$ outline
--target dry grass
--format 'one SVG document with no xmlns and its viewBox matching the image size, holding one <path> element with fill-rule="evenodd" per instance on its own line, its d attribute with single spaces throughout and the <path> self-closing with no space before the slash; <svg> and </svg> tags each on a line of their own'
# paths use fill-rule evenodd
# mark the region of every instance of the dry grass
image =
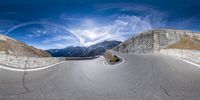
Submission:
<svg viewBox="0 0 200 100">
<path fill-rule="evenodd" d="M 12 40 L 13 39 L 8 39 L 5 41 L 0 40 L 0 52 L 5 52 L 7 54 L 19 56 L 23 56 L 34 57 L 51 57 L 51 55 L 46 52 L 41 50 L 27 45 L 21 42 Z M 14 53 L 12 54 L 11 54 L 7 51 L 10 51 Z"/>
<path fill-rule="evenodd" d="M 116 55 L 114 55 L 110 52 L 106 52 L 104 55 L 105 59 L 109 62 L 107 63 L 111 63 L 112 64 L 120 61 L 120 57 L 119 59 Z"/>
<path fill-rule="evenodd" d="M 195 37 L 191 38 L 186 36 L 184 37 L 179 41 L 167 47 L 167 49 L 181 49 L 196 50 L 200 50 L 200 40 Z"/>
</svg>

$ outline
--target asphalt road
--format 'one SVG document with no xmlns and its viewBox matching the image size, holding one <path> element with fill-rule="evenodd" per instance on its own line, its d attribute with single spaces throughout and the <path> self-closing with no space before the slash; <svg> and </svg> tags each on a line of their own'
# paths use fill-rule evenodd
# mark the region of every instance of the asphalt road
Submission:
<svg viewBox="0 0 200 100">
<path fill-rule="evenodd" d="M 66 62 L 50 68 L 44 70 L 31 72 L 17 72 L 0 69 L 0 100 L 200 100 L 200 69 L 195 66 L 179 60 L 175 59 L 171 57 L 156 55 L 134 55 L 120 54 L 120 56 L 124 58 L 124 62 L 120 64 L 116 65 L 107 65 L 103 64 L 104 58 L 99 58 L 91 60 L 71 61 L 66 61 Z"/>
</svg>

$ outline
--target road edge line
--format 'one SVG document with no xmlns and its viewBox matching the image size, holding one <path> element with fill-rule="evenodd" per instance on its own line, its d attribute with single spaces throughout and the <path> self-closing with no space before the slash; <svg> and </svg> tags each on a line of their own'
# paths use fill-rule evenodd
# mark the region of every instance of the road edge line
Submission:
<svg viewBox="0 0 200 100">
<path fill-rule="evenodd" d="M 8 67 L 1 65 L 0 66 L 1 70 L 2 69 L 13 71 L 23 72 L 26 71 L 28 72 L 33 71 L 37 71 L 49 68 L 54 66 L 65 62 L 66 61 L 63 61 L 49 65 L 39 68 L 26 69 L 22 69 L 16 68 Z"/>
<path fill-rule="evenodd" d="M 181 58 L 172 56 L 170 56 L 176 59 L 178 59 L 185 62 L 198 67 L 199 68 L 200 68 L 200 64 L 198 64 L 194 62 Z"/>
</svg>

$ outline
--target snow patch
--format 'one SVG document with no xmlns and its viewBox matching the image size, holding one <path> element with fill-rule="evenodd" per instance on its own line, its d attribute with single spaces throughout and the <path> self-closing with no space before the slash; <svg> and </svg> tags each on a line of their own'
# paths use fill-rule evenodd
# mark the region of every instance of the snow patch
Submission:
<svg viewBox="0 0 200 100">
<path fill-rule="evenodd" d="M 10 37 L 0 34 L 0 40 L 3 41 L 7 41 L 9 39 L 14 41 L 18 41 Z"/>
<path fill-rule="evenodd" d="M 0 35 L 0 40 L 3 41 L 7 41 L 7 40 L 6 36 L 2 35 Z"/>
</svg>

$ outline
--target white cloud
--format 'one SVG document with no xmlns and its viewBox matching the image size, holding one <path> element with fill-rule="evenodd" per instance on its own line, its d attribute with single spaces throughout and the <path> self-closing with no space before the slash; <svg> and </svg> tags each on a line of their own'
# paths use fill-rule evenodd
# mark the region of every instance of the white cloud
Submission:
<svg viewBox="0 0 200 100">
<path fill-rule="evenodd" d="M 139 33 L 152 28 L 148 18 L 143 18 L 136 16 L 123 15 L 119 16 L 115 16 L 115 18 L 110 20 L 106 22 L 99 22 L 98 19 L 92 20 L 94 19 L 84 19 L 80 20 L 79 18 L 80 24 L 77 26 L 78 23 L 76 23 L 76 26 L 70 28 L 63 25 L 53 23 L 37 21 L 29 22 L 20 24 L 13 27 L 9 29 L 6 33 L 8 33 L 16 29 L 27 25 L 31 25 L 38 24 L 43 25 L 44 29 L 40 29 L 32 30 L 33 34 L 29 35 L 29 37 L 33 37 L 34 36 L 38 37 L 46 35 L 50 36 L 42 42 L 41 40 L 41 44 L 37 45 L 35 45 L 36 47 L 48 49 L 53 48 L 61 48 L 66 47 L 72 45 L 78 45 L 89 46 L 105 40 L 118 40 L 123 41 L 131 36 L 132 36 L 137 33 Z M 55 35 L 51 33 L 56 33 L 56 35 Z M 73 33 L 70 35 L 68 34 Z"/>
<path fill-rule="evenodd" d="M 147 30 L 151 29 L 152 27 L 148 19 L 149 18 L 141 18 L 136 16 L 132 16 L 122 15 L 124 16 L 119 16 L 114 20 L 107 23 L 103 25 L 102 24 L 99 24 L 93 20 L 87 19 L 83 19 L 83 20 L 80 25 L 80 26 L 76 27 L 78 26 L 72 28 L 71 31 L 72 32 L 79 35 L 82 39 L 82 45 L 87 46 L 106 40 L 118 40 L 123 41 L 133 35 L 144 31 Z"/>
<path fill-rule="evenodd" d="M 59 41 L 65 42 L 66 41 L 75 41 L 75 39 L 73 37 L 69 36 L 65 36 L 62 34 L 63 35 L 58 35 L 52 38 L 48 38 L 42 41 L 42 43 L 46 43 L 47 44 Z"/>
<path fill-rule="evenodd" d="M 76 46 L 80 44 L 79 41 L 77 41 L 75 37 L 67 35 L 59 34 L 61 35 L 58 35 L 52 38 L 47 38 L 40 42 L 42 43 L 38 46 L 37 47 L 45 49 L 51 49 L 58 48 L 62 48 L 73 45 L 74 46 Z"/>
<path fill-rule="evenodd" d="M 95 6 L 97 10 L 95 13 L 99 14 L 100 13 L 104 14 L 106 12 L 110 10 L 115 10 L 113 11 L 117 10 L 117 12 L 112 12 L 115 13 L 111 16 L 115 16 L 121 14 L 128 14 L 126 13 L 132 14 L 136 14 L 140 16 L 148 16 L 150 20 L 151 18 L 152 27 L 157 28 L 161 28 L 166 27 L 167 22 L 168 23 L 167 19 L 169 15 L 169 13 L 160 9 L 159 7 L 154 6 L 146 4 L 130 3 L 109 3 L 105 4 L 99 4 Z"/>
<path fill-rule="evenodd" d="M 53 44 L 55 46 L 53 47 L 60 48 L 65 48 L 66 46 L 66 44 L 62 44 L 57 43 Z"/>
</svg>

